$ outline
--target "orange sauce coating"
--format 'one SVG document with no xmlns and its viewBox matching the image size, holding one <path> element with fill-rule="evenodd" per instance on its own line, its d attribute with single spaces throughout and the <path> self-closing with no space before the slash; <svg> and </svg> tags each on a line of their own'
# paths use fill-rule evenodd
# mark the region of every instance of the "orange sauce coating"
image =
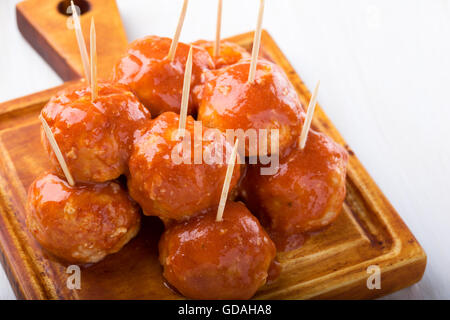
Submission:
<svg viewBox="0 0 450 320">
<path fill-rule="evenodd" d="M 217 69 L 240 62 L 241 60 L 251 58 L 251 55 L 242 47 L 237 44 L 231 42 L 225 41 L 220 42 L 220 51 L 218 56 L 214 58 L 214 50 L 215 42 L 213 41 L 199 40 L 193 43 L 196 45 L 202 47 L 207 50 L 210 55 L 214 60 L 215 68 Z"/>
<path fill-rule="evenodd" d="M 166 111 L 172 111 L 178 113 L 180 109 L 184 76 L 186 62 L 190 46 L 179 41 L 174 60 L 170 61 L 167 57 L 171 43 L 171 39 L 154 36 L 149 36 L 142 39 L 137 40 L 131 43 L 127 52 L 116 65 L 112 75 L 113 80 L 128 86 L 133 90 L 145 106 L 151 110 L 153 116 L 156 116 Z M 198 102 L 193 92 L 200 89 L 195 88 L 202 84 L 202 76 L 204 71 L 215 68 L 211 57 L 205 49 L 197 46 L 193 46 L 193 61 L 191 83 L 191 92 L 188 109 L 189 114 L 195 114 Z"/>
<path fill-rule="evenodd" d="M 250 209 L 260 217 L 262 224 L 268 228 L 270 234 L 280 250 L 290 250 L 301 245 L 304 241 L 303 233 L 319 230 L 331 224 L 338 216 L 341 211 L 346 192 L 345 181 L 348 156 L 345 149 L 323 134 L 310 130 L 305 148 L 303 150 L 293 149 L 290 154 L 280 159 L 280 167 L 278 173 L 271 175 L 261 175 L 259 166 L 249 166 L 244 183 L 244 188 L 246 192 L 246 201 Z"/>
<path fill-rule="evenodd" d="M 98 97 L 93 103 L 91 99 L 91 92 L 89 86 L 79 85 L 64 90 L 53 97 L 43 109 L 41 113 L 49 125 L 71 173 L 76 181 L 87 182 L 102 182 L 114 179 L 127 172 L 127 163 L 131 152 L 134 132 L 139 128 L 145 125 L 151 118 L 150 112 L 141 104 L 135 96 L 122 85 L 118 85 L 100 81 Z M 41 140 L 49 156 L 55 171 L 63 177 L 62 170 L 41 126 Z"/>
<path fill-rule="evenodd" d="M 200 158 L 200 163 L 195 163 L 194 119 L 188 115 L 186 129 L 191 136 L 186 136 L 186 142 L 190 138 L 191 148 L 185 148 L 184 159 L 182 150 L 183 142 L 176 139 L 176 135 L 178 128 L 179 116 L 171 112 L 166 112 L 154 119 L 150 127 L 137 135 L 133 153 L 130 158 L 129 166 L 130 172 L 128 183 L 130 194 L 142 207 L 145 215 L 154 215 L 166 219 L 182 220 L 218 204 L 227 168 L 226 154 L 231 152 L 232 146 L 217 129 L 217 136 L 212 136 L 202 143 L 200 151 L 203 155 L 218 155 L 217 159 L 212 158 L 209 164 L 205 161 L 206 157 Z M 230 191 L 237 183 L 240 176 L 240 167 L 236 165 L 230 186 Z M 213 150 L 222 150 L 222 156 Z"/>
<path fill-rule="evenodd" d="M 279 129 L 279 151 L 284 153 L 300 134 L 304 113 L 296 92 L 283 72 L 279 67 L 267 61 L 260 60 L 257 65 L 256 77 L 254 83 L 247 83 L 250 61 L 246 60 L 218 70 L 211 71 L 207 74 L 198 115 L 198 119 L 202 121 L 205 125 L 225 131 L 229 129 L 244 129 L 268 129 L 267 139 L 268 153 L 270 153 L 270 129 Z M 249 151 L 250 149 L 246 143 L 246 156 L 256 156 Z M 257 155 L 261 155 L 260 150 Z"/>
<path fill-rule="evenodd" d="M 227 202 L 222 222 L 215 222 L 217 208 L 204 214 L 173 226 L 165 231 L 159 243 L 160 261 L 164 268 L 163 275 L 167 281 L 186 297 L 196 299 L 250 299 L 260 287 L 266 283 L 270 266 L 276 254 L 275 246 L 257 220 L 241 202 Z"/>
<path fill-rule="evenodd" d="M 81 263 L 95 263 L 102 259 L 108 254 L 117 252 L 132 238 L 137 234 L 140 226 L 140 215 L 138 206 L 131 200 L 125 190 L 116 182 L 109 182 L 97 184 L 78 184 L 72 187 L 64 180 L 52 174 L 44 174 L 33 182 L 29 189 L 28 195 L 27 224 L 29 230 L 43 247 L 56 256 L 70 262 Z"/>
</svg>

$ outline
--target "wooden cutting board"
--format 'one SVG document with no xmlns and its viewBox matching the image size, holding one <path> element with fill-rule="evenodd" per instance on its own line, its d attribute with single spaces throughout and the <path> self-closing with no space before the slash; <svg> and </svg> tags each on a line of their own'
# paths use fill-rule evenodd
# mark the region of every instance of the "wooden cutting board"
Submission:
<svg viewBox="0 0 450 320">
<path fill-rule="evenodd" d="M 32 237 L 25 225 L 25 208 L 27 189 L 33 180 L 50 165 L 40 144 L 38 114 L 47 101 L 58 91 L 77 81 L 76 80 L 52 89 L 0 104 L 0 258 L 17 297 L 27 299 L 178 299 L 182 298 L 164 285 L 157 257 L 157 243 L 163 227 L 157 218 L 144 217 L 140 234 L 119 252 L 94 265 L 81 267 L 81 290 L 72 290 L 67 287 L 67 265 L 49 256 Z M 378 297 L 413 284 L 421 279 L 426 265 L 426 255 L 420 245 L 369 175 L 319 106 L 316 110 L 313 126 L 346 147 L 350 155 L 347 182 L 347 195 L 342 213 L 336 222 L 328 229 L 311 237 L 302 248 L 278 255 L 283 267 L 281 275 L 275 282 L 260 289 L 255 298 L 260 299 L 301 299 L 316 298 L 361 299 Z M 53 51 L 66 63 L 55 68 L 64 79 L 78 78 L 82 71 L 79 57 L 67 60 L 66 52 L 78 51 L 74 35 L 66 47 L 57 45 L 58 40 L 50 35 L 52 31 L 38 26 L 45 22 L 50 10 L 55 10 L 58 0 L 44 12 L 44 17 L 33 16 L 32 20 L 21 20 L 20 16 L 26 17 L 33 8 L 29 4 L 34 0 L 18 4 L 18 23 L 33 25 L 32 32 L 40 32 L 40 52 Z M 304 105 L 310 100 L 310 93 L 268 33 L 263 30 L 261 55 L 273 61 L 282 67 L 295 87 Z M 367 289 L 368 267 L 375 265 L 381 269 L 381 289 Z M 100 0 L 91 0 L 91 11 L 82 16 L 82 24 L 88 24 L 88 14 L 99 15 L 97 4 L 107 3 L 119 18 L 114 1 Z M 246 33 L 228 39 L 250 49 L 252 44 L 253 33 Z M 110 31 L 103 36 L 114 42 L 114 33 Z M 122 24 L 118 23 L 119 33 L 124 35 Z M 105 70 L 110 62 L 106 58 Z M 67 37 L 74 31 L 67 30 Z M 53 67 L 52 59 L 47 59 Z M 22 26 L 22 33 L 27 32 Z"/>
</svg>

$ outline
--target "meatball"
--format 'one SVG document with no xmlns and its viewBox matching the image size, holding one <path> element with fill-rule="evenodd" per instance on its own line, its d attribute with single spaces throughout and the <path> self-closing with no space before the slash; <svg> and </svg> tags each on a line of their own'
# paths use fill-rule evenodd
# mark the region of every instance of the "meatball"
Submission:
<svg viewBox="0 0 450 320">
<path fill-rule="evenodd" d="M 260 287 L 266 283 L 270 266 L 276 256 L 276 248 L 272 241 L 256 219 L 241 202 L 227 202 L 222 221 L 216 222 L 216 210 L 212 210 L 204 214 L 173 226 L 164 232 L 159 243 L 159 259 L 164 268 L 163 275 L 167 281 L 186 297 L 196 299 L 250 299 Z"/>
<path fill-rule="evenodd" d="M 138 233 L 140 226 L 140 215 L 138 206 L 132 201 L 120 185 L 116 182 L 109 182 L 97 184 L 78 184 L 72 187 L 64 180 L 53 174 L 46 173 L 35 180 L 29 188 L 26 220 L 28 228 L 41 245 L 55 256 L 72 263 L 94 263 L 100 261 L 107 255 L 118 251 Z"/>
<path fill-rule="evenodd" d="M 185 139 L 179 141 L 176 136 L 178 129 L 179 116 L 172 112 L 166 112 L 154 119 L 150 127 L 137 133 L 133 152 L 129 162 L 130 175 L 128 181 L 129 193 L 141 206 L 145 215 L 151 215 L 158 216 L 165 220 L 169 219 L 182 220 L 218 204 L 227 168 L 226 154 L 230 154 L 233 147 L 217 129 L 215 135 L 207 136 L 206 130 L 200 146 L 197 140 L 203 137 L 194 137 L 194 118 L 187 116 Z M 237 183 L 240 176 L 240 171 L 237 167 L 234 172 L 230 186 L 230 191 Z M 196 153 L 201 153 L 199 158 L 195 158 Z"/>
<path fill-rule="evenodd" d="M 246 156 L 266 155 L 271 153 L 271 129 L 277 129 L 279 136 L 279 152 L 285 152 L 300 134 L 304 116 L 304 112 L 295 90 L 281 69 L 272 63 L 262 60 L 258 61 L 255 80 L 252 84 L 247 82 L 250 64 L 250 60 L 245 60 L 236 64 L 209 72 L 206 79 L 199 109 L 198 118 L 207 126 L 217 128 L 223 131 L 230 129 L 247 131 L 249 129 L 255 129 L 255 142 L 246 143 Z M 261 140 L 260 129 L 267 129 L 267 141 Z M 267 145 L 267 148 L 260 148 L 257 152 L 250 147 L 250 143 L 255 146 Z M 240 139 L 241 143 L 245 141 Z"/>
<path fill-rule="evenodd" d="M 225 41 L 220 41 L 220 51 L 218 57 L 214 57 L 214 52 L 215 42 L 213 41 L 199 40 L 193 43 L 196 45 L 202 47 L 207 50 L 209 54 L 213 57 L 215 68 L 217 69 L 240 62 L 242 60 L 252 58 L 248 51 L 239 45 L 231 42 Z"/>
<path fill-rule="evenodd" d="M 273 175 L 261 175 L 259 165 L 249 166 L 244 183 L 246 201 L 250 209 L 260 217 L 262 224 L 268 228 L 270 234 L 277 244 L 279 250 L 286 246 L 285 250 L 294 249 L 297 245 L 293 242 L 298 234 L 318 230 L 331 224 L 338 216 L 341 211 L 346 192 L 345 182 L 348 157 L 346 150 L 324 134 L 310 130 L 306 145 L 303 150 L 295 149 L 287 156 L 280 159 L 279 171 Z"/>
<path fill-rule="evenodd" d="M 171 111 L 179 113 L 180 109 L 184 76 L 185 66 L 190 46 L 179 41 L 174 59 L 172 63 L 167 57 L 171 43 L 171 39 L 154 36 L 149 36 L 142 39 L 137 40 L 130 44 L 128 51 L 119 61 L 115 67 L 112 77 L 114 81 L 127 85 L 134 91 L 147 108 L 149 108 L 154 117 L 166 111 Z M 191 83 L 191 94 L 189 100 L 188 110 L 189 114 L 196 114 L 198 102 L 196 97 L 193 93 L 202 82 L 202 75 L 205 70 L 214 68 L 213 62 L 207 51 L 201 47 L 193 46 L 193 59 Z"/>
<path fill-rule="evenodd" d="M 102 182 L 114 179 L 127 172 L 127 164 L 131 151 L 134 132 L 151 120 L 150 112 L 143 106 L 135 96 L 122 85 L 118 85 L 105 82 L 100 82 L 98 86 L 98 97 L 93 103 L 91 99 L 91 92 L 89 87 L 84 85 L 76 85 L 60 92 L 50 100 L 40 113 L 50 127 L 72 175 L 75 180 L 81 182 Z M 55 171 L 61 176 L 64 176 L 54 153 L 42 127 L 41 128 L 41 140 L 49 156 Z"/>
</svg>

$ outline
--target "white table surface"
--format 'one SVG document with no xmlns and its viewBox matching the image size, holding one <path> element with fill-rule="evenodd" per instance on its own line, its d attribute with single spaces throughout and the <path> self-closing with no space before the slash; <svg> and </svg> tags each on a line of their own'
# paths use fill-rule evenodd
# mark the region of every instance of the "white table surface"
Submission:
<svg viewBox="0 0 450 320">
<path fill-rule="evenodd" d="M 318 79 L 322 80 L 318 101 L 423 246 L 428 256 L 427 270 L 420 283 L 386 297 L 392 299 L 450 299 L 450 141 L 450 3 L 446 0 L 349 0 L 345 1 L 327 0 L 267 0 L 263 26 L 269 31 L 308 86 L 312 88 Z M 15 0 L 0 0 L 0 102 L 58 85 L 62 82 L 55 73 L 21 36 L 15 24 Z M 149 34 L 172 36 L 181 5 L 181 0 L 118 0 L 120 11 L 130 40 Z M 216 0 L 191 0 L 181 36 L 182 42 L 214 37 Z M 258 4 L 258 0 L 224 0 L 223 35 L 228 36 L 254 29 Z M 8 281 L 0 267 L 0 299 L 15 299 Z"/>
</svg>

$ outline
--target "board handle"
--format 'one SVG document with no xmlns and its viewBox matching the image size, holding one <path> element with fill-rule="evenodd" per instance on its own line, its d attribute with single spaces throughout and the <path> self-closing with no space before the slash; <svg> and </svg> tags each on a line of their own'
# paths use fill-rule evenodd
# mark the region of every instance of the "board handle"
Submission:
<svg viewBox="0 0 450 320">
<path fill-rule="evenodd" d="M 70 6 L 70 0 L 27 0 L 16 4 L 16 16 L 18 28 L 23 36 L 29 43 L 57 73 L 65 82 L 83 77 L 83 68 L 74 30 L 73 31 Z M 115 0 L 74 0 L 74 4 L 79 7 L 82 29 L 85 39 L 89 39 L 89 22 L 91 17 L 95 17 L 97 34 L 98 70 L 99 77 L 103 79 L 109 78 L 113 67 L 120 57 L 126 50 L 128 43 L 126 35 L 117 5 Z"/>
</svg>

